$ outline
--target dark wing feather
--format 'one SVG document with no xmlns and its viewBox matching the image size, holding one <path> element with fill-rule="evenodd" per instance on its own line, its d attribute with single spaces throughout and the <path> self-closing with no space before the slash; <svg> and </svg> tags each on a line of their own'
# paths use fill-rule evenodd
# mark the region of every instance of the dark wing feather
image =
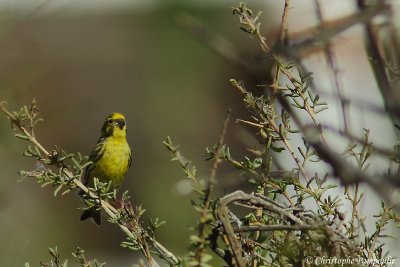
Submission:
<svg viewBox="0 0 400 267">
<path fill-rule="evenodd" d="M 90 161 L 93 163 L 86 167 L 86 168 L 84 176 L 84 185 L 87 185 L 89 181 L 91 171 L 92 171 L 95 166 L 95 163 L 103 156 L 105 148 L 105 143 L 107 142 L 108 138 L 100 138 L 98 142 L 92 152 L 89 158 L 89 162 Z"/>
<path fill-rule="evenodd" d="M 130 168 L 132 163 L 132 152 L 130 151 L 129 155 L 128 164 L 128 168 Z"/>
<path fill-rule="evenodd" d="M 83 221 L 89 218 L 93 218 L 91 219 L 98 225 L 102 224 L 101 223 L 101 211 L 96 209 L 97 208 L 92 208 L 90 209 L 84 210 L 82 214 L 81 215 L 80 220 Z"/>
</svg>

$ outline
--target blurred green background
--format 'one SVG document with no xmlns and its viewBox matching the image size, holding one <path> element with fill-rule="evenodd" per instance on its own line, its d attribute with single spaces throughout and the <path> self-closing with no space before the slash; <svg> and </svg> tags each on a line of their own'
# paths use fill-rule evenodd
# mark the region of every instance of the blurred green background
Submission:
<svg viewBox="0 0 400 267">
<path fill-rule="evenodd" d="M 145 217 L 157 217 L 168 222 L 158 230 L 158 240 L 177 255 L 185 254 L 191 232 L 188 227 L 195 224 L 197 217 L 190 204 L 191 195 L 183 194 L 180 189 L 185 176 L 161 142 L 168 136 L 181 147 L 183 154 L 197 165 L 199 178 L 208 175 L 209 163 L 204 160 L 205 146 L 211 147 L 217 142 L 219 131 L 227 109 L 232 107 L 233 111 L 226 141 L 235 157 L 241 159 L 245 147 L 255 146 L 258 142 L 248 130 L 234 123 L 236 118 L 246 118 L 241 98 L 228 82 L 230 78 L 244 80 L 249 88 L 255 81 L 244 75 L 242 69 L 218 56 L 200 40 L 208 36 L 193 34 L 178 22 L 183 14 L 189 14 L 201 22 L 206 30 L 223 35 L 241 51 L 241 61 L 258 62 L 256 73 L 262 74 L 255 82 L 268 84 L 263 79 L 270 77 L 270 71 L 256 41 L 239 30 L 237 18 L 232 15 L 231 8 L 240 1 L 174 1 L 116 1 L 122 4 L 116 7 L 106 1 L 86 1 L 45 1 L 41 4 L 28 0 L 23 1 L 7 1 L 0 3 L 0 101 L 7 100 L 9 109 L 15 109 L 36 99 L 45 122 L 38 125 L 36 132 L 39 141 L 50 150 L 55 144 L 67 151 L 89 154 L 98 139 L 104 117 L 114 111 L 125 113 L 128 121 L 128 140 L 133 149 L 133 164 L 121 191 L 129 190 L 136 205 L 142 204 L 147 211 Z M 31 170 L 36 167 L 35 163 L 21 156 L 25 143 L 15 139 L 6 118 L 0 116 L 0 266 L 22 266 L 26 261 L 37 267 L 40 261 L 48 261 L 47 247 L 58 246 L 62 257 L 67 257 L 79 246 L 86 250 L 88 258 L 107 262 L 107 266 L 130 266 L 138 261 L 138 255 L 119 246 L 125 237 L 116 226 L 105 223 L 99 228 L 90 222 L 79 222 L 81 201 L 74 193 L 54 198 L 52 188 L 41 189 L 34 180 L 27 179 L 17 184 L 19 169 Z M 338 57 L 342 58 L 343 86 L 354 91 L 358 89 L 376 91 L 370 98 L 379 101 L 371 72 L 365 58 L 361 37 L 350 32 L 338 50 Z M 263 30 L 273 38 L 278 28 L 284 1 L 248 1 L 253 10 L 262 9 Z M 293 0 L 289 21 L 289 31 L 298 31 L 316 24 L 312 1 Z M 388 145 L 394 142 L 392 132 L 386 130 L 388 121 L 378 118 L 373 121 L 353 116 L 358 131 L 364 127 L 371 128 L 371 138 Z M 228 165 L 219 169 L 217 190 L 222 194 L 243 186 L 243 178 Z M 311 56 L 308 63 L 315 75 L 320 90 L 332 88 L 329 79 L 325 77 L 328 68 L 321 58 Z M 326 7 L 326 16 L 330 18 L 353 12 L 348 0 L 339 0 L 329 5 L 328 1 L 322 1 Z M 339 116 L 333 99 L 325 120 L 331 122 Z M 282 157 L 283 165 L 291 165 L 289 161 Z M 367 212 L 371 212 L 371 203 L 366 203 Z M 377 198 L 372 198 L 373 205 L 379 205 Z M 353 110 L 361 116 L 360 110 Z"/>
</svg>

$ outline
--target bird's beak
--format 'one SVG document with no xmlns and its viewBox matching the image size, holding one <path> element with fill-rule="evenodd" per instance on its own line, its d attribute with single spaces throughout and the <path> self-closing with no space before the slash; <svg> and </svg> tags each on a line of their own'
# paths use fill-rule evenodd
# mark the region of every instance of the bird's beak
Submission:
<svg viewBox="0 0 400 267">
<path fill-rule="evenodd" d="M 122 130 L 123 129 L 125 125 L 125 121 L 123 120 L 118 120 L 117 123 L 118 127 Z"/>
</svg>

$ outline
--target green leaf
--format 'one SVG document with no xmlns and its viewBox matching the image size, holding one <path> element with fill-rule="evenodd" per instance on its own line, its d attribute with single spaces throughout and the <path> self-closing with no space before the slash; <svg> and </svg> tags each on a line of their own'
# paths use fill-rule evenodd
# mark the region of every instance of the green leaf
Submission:
<svg viewBox="0 0 400 267">
<path fill-rule="evenodd" d="M 15 137 L 20 138 L 18 139 L 29 140 L 29 137 L 25 135 L 21 134 L 17 134 L 19 133 L 15 134 Z"/>
<path fill-rule="evenodd" d="M 283 147 L 276 147 L 272 145 L 269 147 L 274 151 L 278 153 L 282 152 L 282 151 L 286 149 Z"/>
<path fill-rule="evenodd" d="M 54 197 L 56 197 L 58 193 L 61 189 L 63 185 L 61 184 L 55 189 L 54 193 Z"/>
<path fill-rule="evenodd" d="M 253 162 L 253 165 L 254 169 L 259 168 L 262 164 L 262 158 L 255 158 Z"/>
<path fill-rule="evenodd" d="M 324 187 L 326 190 L 334 188 L 335 188 L 339 187 L 336 185 L 331 184 L 327 185 L 326 187 Z"/>
<path fill-rule="evenodd" d="M 206 254 L 202 256 L 201 259 L 201 263 L 205 263 L 211 260 L 212 259 L 212 255 L 208 254 Z"/>
<path fill-rule="evenodd" d="M 320 109 L 315 111 L 316 115 L 317 114 L 329 108 L 325 106 L 325 107 L 320 108 Z"/>
<path fill-rule="evenodd" d="M 190 237 L 190 241 L 194 243 L 202 243 L 205 241 L 196 235 L 191 235 Z"/>
</svg>

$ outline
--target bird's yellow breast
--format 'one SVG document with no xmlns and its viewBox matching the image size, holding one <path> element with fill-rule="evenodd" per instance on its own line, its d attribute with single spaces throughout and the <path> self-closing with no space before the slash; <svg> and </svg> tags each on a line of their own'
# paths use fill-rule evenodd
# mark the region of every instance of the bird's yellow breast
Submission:
<svg viewBox="0 0 400 267">
<path fill-rule="evenodd" d="M 104 153 L 98 161 L 95 166 L 90 173 L 90 176 L 98 178 L 102 182 L 112 182 L 112 187 L 118 187 L 122 183 L 124 179 L 129 166 L 129 160 L 131 151 L 129 146 L 125 138 L 110 137 L 105 143 L 103 149 Z"/>
</svg>

